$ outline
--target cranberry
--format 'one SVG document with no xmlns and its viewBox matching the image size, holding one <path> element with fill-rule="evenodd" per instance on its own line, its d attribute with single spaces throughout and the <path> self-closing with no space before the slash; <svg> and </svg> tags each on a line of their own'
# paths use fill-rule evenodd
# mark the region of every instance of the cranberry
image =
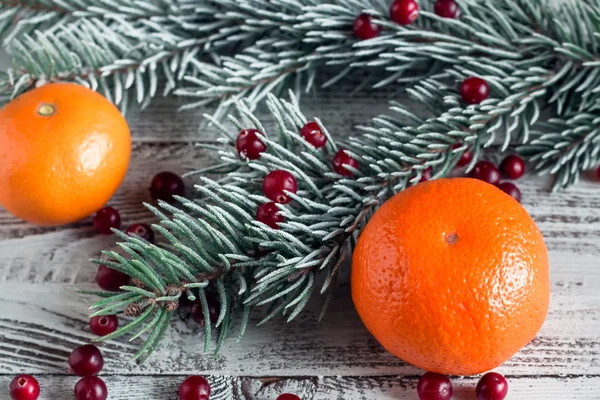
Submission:
<svg viewBox="0 0 600 400">
<path fill-rule="evenodd" d="M 68 363 L 72 371 L 79 376 L 83 376 L 96 375 L 103 368 L 104 362 L 101 352 L 96 346 L 89 344 L 80 346 L 73 350 L 68 359 Z"/>
<path fill-rule="evenodd" d="M 500 168 L 503 174 L 510 179 L 517 179 L 523 176 L 525 172 L 525 162 L 519 156 L 515 155 L 510 155 L 504 159 L 501 164 Z"/>
<path fill-rule="evenodd" d="M 508 390 L 508 384 L 506 379 L 500 374 L 493 372 L 489 372 L 480 379 L 476 387 L 477 400 L 502 400 L 506 397 Z"/>
<path fill-rule="evenodd" d="M 127 234 L 132 236 L 134 235 L 139 237 L 145 240 L 150 243 L 154 243 L 154 233 L 150 226 L 146 224 L 132 224 L 126 231 Z"/>
<path fill-rule="evenodd" d="M 451 0 L 437 0 L 434 5 L 434 10 L 435 14 L 441 17 L 446 18 L 457 18 L 459 11 L 459 7 L 455 1 Z"/>
<path fill-rule="evenodd" d="M 353 24 L 353 28 L 355 37 L 360 40 L 365 40 L 373 38 L 379 36 L 381 30 L 381 26 L 373 23 L 373 19 L 370 15 L 366 14 L 360 14 L 355 20 Z"/>
<path fill-rule="evenodd" d="M 447 376 L 436 373 L 428 372 L 420 377 L 417 387 L 417 392 L 420 400 L 450 400 L 453 391 L 451 382 Z"/>
<path fill-rule="evenodd" d="M 108 395 L 108 391 L 106 385 L 102 379 L 96 376 L 85 376 L 79 380 L 75 386 L 74 391 L 74 395 L 76 400 L 106 400 Z"/>
<path fill-rule="evenodd" d="M 13 378 L 9 386 L 9 390 L 10 394 L 12 400 L 34 400 L 38 399 L 40 392 L 40 387 L 38 381 L 34 377 L 30 375 L 26 375 L 22 374 L 17 376 Z"/>
<path fill-rule="evenodd" d="M 300 400 L 302 399 L 298 396 L 294 394 L 286 393 L 279 395 L 276 400 Z"/>
<path fill-rule="evenodd" d="M 182 382 L 179 388 L 179 400 L 208 400 L 210 395 L 211 390 L 208 381 L 204 378 L 200 376 L 190 376 Z"/>
<path fill-rule="evenodd" d="M 98 211 L 93 220 L 94 226 L 99 233 L 109 235 L 113 233 L 111 229 L 119 229 L 121 224 L 121 220 L 119 212 L 115 209 L 111 207 L 105 207 Z"/>
<path fill-rule="evenodd" d="M 425 182 L 431 179 L 432 173 L 432 169 L 433 168 L 429 167 L 422 172 L 421 177 L 419 182 Z"/>
<path fill-rule="evenodd" d="M 409 25 L 417 19 L 419 11 L 419 6 L 415 0 L 394 0 L 390 7 L 390 18 L 395 22 L 401 25 Z"/>
<path fill-rule="evenodd" d="M 193 306 L 194 302 L 189 299 L 187 293 L 182 293 L 181 297 L 179 299 L 179 309 L 190 307 L 190 308 Z"/>
<path fill-rule="evenodd" d="M 261 222 L 265 224 L 274 229 L 279 229 L 278 223 L 284 222 L 285 218 L 284 217 L 277 206 L 275 202 L 269 202 L 259 206 L 257 210 L 256 220 Z"/>
<path fill-rule="evenodd" d="M 521 192 L 516 185 L 510 182 L 503 182 L 496 185 L 497 187 L 512 197 L 519 202 L 521 202 Z"/>
<path fill-rule="evenodd" d="M 235 146 L 238 153 L 240 157 L 252 160 L 259 158 L 261 153 L 263 153 L 267 148 L 265 144 L 261 141 L 257 134 L 262 134 L 261 132 L 255 129 L 245 129 L 240 132 L 236 140 Z"/>
<path fill-rule="evenodd" d="M 335 171 L 337 173 L 344 176 L 353 176 L 354 173 L 346 168 L 346 165 L 358 169 L 359 164 L 357 160 L 351 157 L 343 149 L 338 151 L 335 155 L 333 159 L 333 168 Z"/>
<path fill-rule="evenodd" d="M 290 192 L 295 194 L 297 190 L 297 182 L 294 176 L 290 172 L 283 170 L 274 170 L 265 176 L 262 187 L 264 195 L 273 201 L 283 204 L 289 203 L 291 199 L 284 191 Z"/>
<path fill-rule="evenodd" d="M 103 265 L 99 265 L 96 277 L 96 282 L 101 289 L 108 291 L 119 291 L 121 286 L 125 286 L 129 284 L 130 280 L 129 276 L 121 272 Z"/>
<path fill-rule="evenodd" d="M 209 296 L 207 299 L 207 303 L 209 314 L 209 318 L 212 324 L 217 323 L 220 312 L 220 304 L 218 300 L 214 298 Z M 192 318 L 203 326 L 205 325 L 204 315 L 202 307 L 199 301 L 192 306 L 191 313 Z"/>
<path fill-rule="evenodd" d="M 460 87 L 460 93 L 461 97 L 466 103 L 471 104 L 478 104 L 488 98 L 490 91 L 489 87 L 486 81 L 480 78 L 476 77 L 470 77 L 465 79 L 462 83 Z"/>
<path fill-rule="evenodd" d="M 456 167 L 462 167 L 467 165 L 470 164 L 474 156 L 472 152 L 467 149 L 462 154 L 456 165 L 458 166 Z M 454 144 L 453 149 L 457 148 L 462 146 L 459 144 Z"/>
<path fill-rule="evenodd" d="M 175 201 L 174 195 L 183 196 L 185 192 L 185 184 L 180 176 L 171 172 L 162 172 L 153 177 L 152 182 L 151 181 L 150 191 L 152 199 L 156 201 L 161 200 L 170 203 L 174 203 Z"/>
<path fill-rule="evenodd" d="M 117 316 L 113 315 L 107 315 L 105 316 L 95 316 L 90 319 L 90 325 L 91 331 L 95 334 L 99 336 L 104 336 L 114 332 L 118 327 L 118 320 Z"/>
<path fill-rule="evenodd" d="M 494 185 L 498 184 L 500 180 L 500 172 L 495 165 L 488 161 L 479 161 L 475 166 L 471 172 L 469 173 L 469 177 L 481 180 Z"/>
<path fill-rule="evenodd" d="M 312 121 L 304 125 L 301 131 L 301 135 L 307 142 L 311 144 L 316 148 L 321 148 L 326 144 L 327 140 L 326 136 L 323 133 L 319 125 L 316 122 Z"/>
<path fill-rule="evenodd" d="M 600 179 L 600 166 L 599 166 L 596 172 L 598 178 Z"/>
</svg>

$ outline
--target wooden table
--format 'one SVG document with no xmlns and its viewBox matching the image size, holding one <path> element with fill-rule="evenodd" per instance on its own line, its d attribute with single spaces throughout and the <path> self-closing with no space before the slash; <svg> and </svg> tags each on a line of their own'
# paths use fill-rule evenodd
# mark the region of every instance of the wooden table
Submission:
<svg viewBox="0 0 600 400">
<path fill-rule="evenodd" d="M 179 384 L 188 373 L 208 375 L 214 391 L 211 399 L 275 400 L 279 393 L 294 392 L 304 400 L 363 399 L 416 399 L 416 382 L 422 371 L 407 365 L 384 351 L 365 329 L 354 310 L 346 283 L 342 287 L 324 322 L 316 323 L 321 299 L 317 299 L 290 325 L 278 320 L 261 327 L 252 326 L 242 341 L 237 344 L 235 335 L 228 339 L 218 357 L 202 353 L 202 334 L 192 322 L 176 321 L 158 352 L 145 364 L 139 367 L 130 358 L 136 345 L 123 340 L 108 343 L 103 346 L 105 365 L 102 375 L 108 386 L 111 400 L 175 400 Z M 66 227 L 54 229 L 40 228 L 22 222 L 0 210 L 0 400 L 8 399 L 7 384 L 17 372 L 35 374 L 42 387 L 41 399 L 70 400 L 77 377 L 68 374 L 66 360 L 71 349 L 93 338 L 88 328 L 87 307 L 93 299 L 75 294 L 77 288 L 92 288 L 96 268 L 87 261 L 104 249 L 114 248 L 114 238 L 95 235 L 90 219 Z M 600 188 L 599 182 L 585 181 L 565 192 L 550 194 L 548 180 L 530 177 L 519 182 L 525 205 L 543 232 L 550 252 L 552 288 L 551 309 L 547 320 L 537 339 L 497 370 L 507 376 L 510 386 L 509 399 L 600 399 Z M 158 100 L 148 112 L 131 114 L 129 119 L 134 137 L 133 157 L 129 174 L 120 190 L 110 203 L 121 211 L 124 225 L 153 220 L 141 203 L 148 199 L 148 186 L 153 175 L 163 169 L 180 173 L 211 162 L 208 154 L 192 146 L 191 141 L 212 141 L 216 136 L 212 130 L 197 131 L 200 111 L 176 114 L 174 101 Z M 347 95 L 324 93 L 320 101 L 305 100 L 307 115 L 318 115 L 338 137 L 350 134 L 353 126 L 386 109 L 386 94 L 372 95 L 367 99 L 348 102 Z M 475 378 L 454 379 L 456 399 L 474 399 Z"/>
</svg>

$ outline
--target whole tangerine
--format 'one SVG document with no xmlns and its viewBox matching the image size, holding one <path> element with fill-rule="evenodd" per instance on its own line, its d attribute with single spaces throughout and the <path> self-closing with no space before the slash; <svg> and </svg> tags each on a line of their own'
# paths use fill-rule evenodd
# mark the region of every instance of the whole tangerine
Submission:
<svg viewBox="0 0 600 400">
<path fill-rule="evenodd" d="M 532 219 L 518 202 L 494 186 L 478 180 L 466 178 L 449 178 L 420 183 L 401 192 L 382 205 L 374 214 L 360 236 L 353 255 L 351 279 L 353 301 L 363 322 L 376 339 L 391 353 L 411 364 L 432 372 L 454 375 L 471 375 L 487 371 L 503 363 L 534 338 L 546 318 L 550 294 L 548 256 L 542 235 Z"/>
<path fill-rule="evenodd" d="M 46 226 L 55 226 L 74 222 L 90 215 L 102 207 L 119 187 L 127 171 L 131 152 L 131 138 L 128 125 L 118 109 L 103 96 L 83 86 L 70 83 L 50 83 L 16 97 L 0 111 L 0 204 L 14 215 L 31 223 Z"/>
</svg>

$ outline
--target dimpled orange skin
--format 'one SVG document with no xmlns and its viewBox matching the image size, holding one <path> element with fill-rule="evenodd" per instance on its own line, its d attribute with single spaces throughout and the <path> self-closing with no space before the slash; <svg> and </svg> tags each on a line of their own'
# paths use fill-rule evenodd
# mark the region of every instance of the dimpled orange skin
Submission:
<svg viewBox="0 0 600 400">
<path fill-rule="evenodd" d="M 101 95 L 79 85 L 67 83 L 52 83 L 35 89 L 16 98 L 0 110 L 0 204 L 14 215 L 32 223 L 44 226 L 54 226 L 74 222 L 92 214 L 105 204 L 119 187 L 127 171 L 131 150 L 131 139 L 128 125 L 116 107 Z"/>
<path fill-rule="evenodd" d="M 353 255 L 351 281 L 353 299 L 362 321 L 379 342 L 391 353 L 413 365 L 432 372 L 455 375 L 478 374 L 499 366 L 534 338 L 546 318 L 550 298 L 548 258 L 542 235 L 532 219 L 519 203 L 496 187 L 478 180 L 463 178 L 435 180 L 418 184 L 396 195 L 377 210 L 363 231 Z"/>
</svg>

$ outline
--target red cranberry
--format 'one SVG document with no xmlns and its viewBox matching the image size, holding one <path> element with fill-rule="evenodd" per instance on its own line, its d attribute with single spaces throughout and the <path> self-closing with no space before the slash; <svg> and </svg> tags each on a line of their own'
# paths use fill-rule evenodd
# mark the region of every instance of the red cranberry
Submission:
<svg viewBox="0 0 600 400">
<path fill-rule="evenodd" d="M 343 150 L 339 150 L 335 155 L 333 159 L 333 168 L 335 172 L 341 175 L 346 176 L 353 176 L 354 173 L 350 170 L 346 168 L 346 165 L 358 169 L 359 164 L 357 160 L 351 157 Z"/>
<path fill-rule="evenodd" d="M 145 240 L 150 243 L 154 243 L 154 233 L 150 226 L 146 224 L 132 224 L 126 231 L 127 234 L 132 236 L 134 235 L 139 237 Z"/>
<path fill-rule="evenodd" d="M 419 6 L 415 0 L 394 0 L 390 7 L 390 18 L 395 22 L 401 25 L 409 25 L 417 19 L 419 11 Z"/>
<path fill-rule="evenodd" d="M 599 166 L 596 172 L 598 178 L 600 179 L 600 166 Z"/>
<path fill-rule="evenodd" d="M 121 220 L 119 212 L 115 209 L 111 207 L 105 207 L 98 211 L 93 220 L 94 226 L 99 233 L 109 235 L 113 233 L 111 229 L 119 229 L 121 224 Z"/>
<path fill-rule="evenodd" d="M 252 160 L 259 158 L 261 153 L 263 153 L 267 148 L 265 144 L 261 141 L 257 134 L 262 134 L 261 132 L 255 129 L 245 129 L 240 132 L 236 140 L 235 146 L 238 153 L 240 157 Z"/>
<path fill-rule="evenodd" d="M 456 165 L 458 166 L 456 167 L 462 167 L 467 165 L 470 164 L 474 156 L 472 152 L 467 149 L 462 154 Z M 459 144 L 455 144 L 452 149 L 455 149 L 462 146 Z"/>
<path fill-rule="evenodd" d="M 319 125 L 316 122 L 312 121 L 304 125 L 301 131 L 301 135 L 307 142 L 311 144 L 316 148 L 321 148 L 326 144 L 327 140 L 326 136 L 323 133 Z"/>
<path fill-rule="evenodd" d="M 523 176 L 525 172 L 525 162 L 519 156 L 515 155 L 510 155 L 504 159 L 501 164 L 500 168 L 503 174 L 510 179 L 517 179 Z"/>
<path fill-rule="evenodd" d="M 428 372 L 420 377 L 417 387 L 417 392 L 420 400 L 450 400 L 453 391 L 451 382 L 447 376 L 436 373 Z"/>
<path fill-rule="evenodd" d="M 99 265 L 96 277 L 96 282 L 101 289 L 108 291 L 112 291 L 114 292 L 119 291 L 121 286 L 125 286 L 129 284 L 130 280 L 129 276 L 121 272 L 108 267 L 104 265 Z"/>
<path fill-rule="evenodd" d="M 26 375 L 22 374 L 17 376 L 13 378 L 9 386 L 9 390 L 10 394 L 12 400 L 34 400 L 38 399 L 40 392 L 40 387 L 38 381 L 34 377 L 30 375 Z"/>
<path fill-rule="evenodd" d="M 179 400 L 208 400 L 210 395 L 211 390 L 208 381 L 204 378 L 200 376 L 190 376 L 182 382 L 179 388 Z"/>
<path fill-rule="evenodd" d="M 89 344 L 80 346 L 74 349 L 70 355 L 68 361 L 69 366 L 74 373 L 79 376 L 83 376 L 96 375 L 103 368 L 104 362 L 101 352 L 96 346 Z"/>
<path fill-rule="evenodd" d="M 190 308 L 195 304 L 194 301 L 193 301 L 188 298 L 188 294 L 184 292 L 179 299 L 179 309 L 188 307 Z"/>
<path fill-rule="evenodd" d="M 118 319 L 116 315 L 107 315 L 105 316 L 95 316 L 90 319 L 90 325 L 91 331 L 95 334 L 99 336 L 104 336 L 112 333 L 117 330 L 118 326 Z"/>
<path fill-rule="evenodd" d="M 276 400 L 300 400 L 302 399 L 298 396 L 294 394 L 286 393 L 279 395 Z"/>
<path fill-rule="evenodd" d="M 502 400 L 506 397 L 508 390 L 508 384 L 506 379 L 500 374 L 493 372 L 489 372 L 480 379 L 476 387 L 477 400 Z"/>
<path fill-rule="evenodd" d="M 263 182 L 263 192 L 270 200 L 283 204 L 289 203 L 291 199 L 284 191 L 290 192 L 295 194 L 297 191 L 297 182 L 294 176 L 290 172 L 283 170 L 275 170 L 266 175 Z"/>
<path fill-rule="evenodd" d="M 465 79 L 462 83 L 460 87 L 460 93 L 461 97 L 466 103 L 471 104 L 478 104 L 488 98 L 490 91 L 489 87 L 486 81 L 480 78 L 476 77 L 470 77 Z"/>
<path fill-rule="evenodd" d="M 434 10 L 435 14 L 441 17 L 446 18 L 455 18 L 458 16 L 459 8 L 456 2 L 452 0 L 437 0 L 434 5 Z"/>
<path fill-rule="evenodd" d="M 106 400 L 108 395 L 108 391 L 106 385 L 102 379 L 96 376 L 85 376 L 79 380 L 75 386 L 74 391 L 74 395 L 76 400 Z"/>
<path fill-rule="evenodd" d="M 360 40 L 365 40 L 373 38 L 379 36 L 381 30 L 381 26 L 373 23 L 373 19 L 370 15 L 366 14 L 360 14 L 355 20 L 353 24 L 353 28 L 355 37 Z"/>
<path fill-rule="evenodd" d="M 152 199 L 156 201 L 161 200 L 170 203 L 175 203 L 174 195 L 183 196 L 185 192 L 185 186 L 181 177 L 175 173 L 169 172 L 161 172 L 152 179 L 150 190 Z"/>
<path fill-rule="evenodd" d="M 521 192 L 516 185 L 511 182 L 503 182 L 496 185 L 497 187 L 512 197 L 519 202 L 521 202 Z"/>
<path fill-rule="evenodd" d="M 433 168 L 429 167 L 422 172 L 421 177 L 419 182 L 425 182 L 431 179 L 432 173 L 432 169 Z"/>
<path fill-rule="evenodd" d="M 220 312 L 220 305 L 219 301 L 212 297 L 207 297 L 207 303 L 209 314 L 209 318 L 212 324 L 217 323 Z M 203 326 L 205 325 L 204 315 L 202 307 L 199 301 L 192 306 L 191 313 L 192 318 Z"/>
<path fill-rule="evenodd" d="M 278 223 L 284 222 L 285 218 L 281 213 L 277 206 L 275 202 L 269 202 L 259 206 L 257 210 L 256 219 L 274 229 L 279 229 Z"/>
<path fill-rule="evenodd" d="M 494 185 L 498 184 L 500 180 L 501 175 L 499 170 L 495 165 L 488 161 L 479 161 L 475 166 L 471 172 L 469 173 L 469 177 L 481 180 Z"/>
</svg>

